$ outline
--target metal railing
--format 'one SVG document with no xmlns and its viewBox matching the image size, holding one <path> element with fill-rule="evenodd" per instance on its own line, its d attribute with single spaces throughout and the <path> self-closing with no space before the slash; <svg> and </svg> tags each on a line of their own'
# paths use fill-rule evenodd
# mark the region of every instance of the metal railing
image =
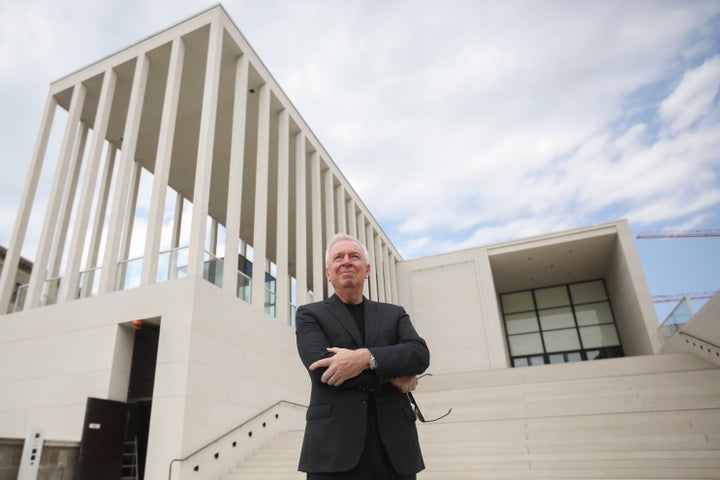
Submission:
<svg viewBox="0 0 720 480">
<path fill-rule="evenodd" d="M 702 342 L 711 346 L 719 350 L 720 350 L 720 346 L 716 345 L 713 343 L 693 335 L 689 333 L 683 331 L 679 331 L 678 333 L 685 336 L 689 337 L 697 341 Z"/>
<path fill-rule="evenodd" d="M 172 480 L 173 467 L 175 463 L 183 462 L 204 451 L 218 442 L 241 429 L 270 411 L 275 408 L 281 405 L 285 405 L 303 408 L 307 409 L 309 406 L 285 400 L 281 400 L 258 413 L 249 419 L 237 426 L 200 447 L 189 454 L 181 458 L 176 458 L 171 460 L 169 466 L 168 480 Z"/>
</svg>

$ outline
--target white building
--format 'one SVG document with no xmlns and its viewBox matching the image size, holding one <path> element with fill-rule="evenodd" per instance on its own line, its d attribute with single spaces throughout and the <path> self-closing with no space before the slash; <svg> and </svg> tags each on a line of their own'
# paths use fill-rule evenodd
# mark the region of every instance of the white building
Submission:
<svg viewBox="0 0 720 480">
<path fill-rule="evenodd" d="M 40 431 L 46 448 L 65 452 L 47 471 L 93 469 L 93 463 L 114 466 L 125 436 L 136 440 L 145 478 L 217 478 L 229 465 L 213 444 L 185 461 L 180 460 L 239 425 L 251 431 L 232 444 L 232 464 L 284 429 L 301 428 L 310 384 L 294 350 L 293 307 L 333 294 L 324 277 L 323 255 L 327 239 L 340 230 L 358 237 L 369 247 L 373 271 L 365 292 L 370 299 L 404 304 L 431 347 L 433 377 L 428 388 L 462 375 L 513 374 L 519 366 L 562 363 L 570 376 L 580 362 L 613 357 L 614 376 L 632 371 L 633 360 L 662 353 L 654 310 L 628 225 L 623 221 L 413 260 L 404 260 L 221 6 L 216 6 L 51 84 L 15 226 L 0 279 L 0 313 L 8 309 L 40 173 L 47 160 L 46 153 L 56 111 L 67 115 L 30 282 L 22 288 L 14 312 L 0 318 L 0 382 L 4 391 L 0 405 L 0 452 L 18 451 L 29 432 Z M 716 379 L 718 329 L 702 327 L 703 366 Z M 706 385 L 708 429 L 720 419 L 719 389 Z M 146 231 L 142 258 L 128 258 L 131 237 Z M 136 209 L 143 177 L 150 186 L 148 212 Z M 674 351 L 693 350 L 675 341 Z M 720 451 L 716 436 L 708 452 Z M 445 399 L 438 386 L 433 402 Z"/>
</svg>

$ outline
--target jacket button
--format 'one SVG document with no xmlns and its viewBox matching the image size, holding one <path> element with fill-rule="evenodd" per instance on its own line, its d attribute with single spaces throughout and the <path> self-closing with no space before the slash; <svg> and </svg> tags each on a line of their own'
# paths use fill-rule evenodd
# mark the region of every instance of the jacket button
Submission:
<svg viewBox="0 0 720 480">
<path fill-rule="evenodd" d="M 364 399 L 360 402 L 364 405 L 367 405 L 367 400 Z"/>
</svg>

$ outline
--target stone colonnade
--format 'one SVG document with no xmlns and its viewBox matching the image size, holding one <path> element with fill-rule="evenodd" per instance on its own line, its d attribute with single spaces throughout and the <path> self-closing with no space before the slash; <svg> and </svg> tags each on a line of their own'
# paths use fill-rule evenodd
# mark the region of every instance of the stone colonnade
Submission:
<svg viewBox="0 0 720 480">
<path fill-rule="evenodd" d="M 324 252 L 328 239 L 339 230 L 363 240 L 370 252 L 372 273 L 365 292 L 373 300 L 397 301 L 396 262 L 401 258 L 364 205 L 220 5 L 51 84 L 0 281 L 0 311 L 6 311 L 14 286 L 14 280 L 41 174 L 52 138 L 57 138 L 57 159 L 31 275 L 20 305 L 26 310 L 46 305 L 187 276 L 201 276 L 290 324 L 293 306 L 330 296 L 324 273 Z M 53 132 L 58 111 L 67 111 L 61 136 Z M 141 257 L 131 258 L 131 244 L 142 245 Z"/>
</svg>

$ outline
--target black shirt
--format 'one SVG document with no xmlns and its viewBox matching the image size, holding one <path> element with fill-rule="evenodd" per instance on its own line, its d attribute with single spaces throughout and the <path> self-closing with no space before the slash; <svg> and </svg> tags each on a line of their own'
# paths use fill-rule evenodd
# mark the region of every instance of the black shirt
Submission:
<svg viewBox="0 0 720 480">
<path fill-rule="evenodd" d="M 345 304 L 354 320 L 359 330 L 361 335 L 362 345 L 365 346 L 365 333 L 364 310 L 364 302 L 359 304 Z"/>
</svg>

